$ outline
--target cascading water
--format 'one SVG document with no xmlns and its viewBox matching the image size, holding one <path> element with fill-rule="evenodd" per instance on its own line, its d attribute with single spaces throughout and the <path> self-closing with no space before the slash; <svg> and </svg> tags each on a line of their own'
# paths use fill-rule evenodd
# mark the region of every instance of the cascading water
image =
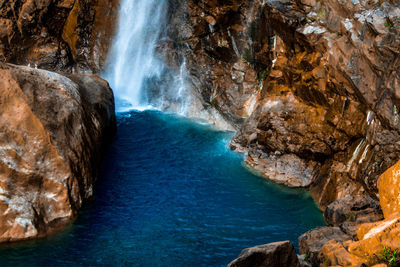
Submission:
<svg viewBox="0 0 400 267">
<path fill-rule="evenodd" d="M 166 0 L 123 0 L 120 8 L 120 12 L 118 30 L 110 53 L 108 59 L 108 64 L 103 75 L 109 82 L 115 93 L 117 111 L 124 111 L 132 109 L 144 109 L 152 105 L 146 92 L 147 87 L 152 83 L 152 80 L 157 79 L 161 76 L 165 67 L 162 61 L 155 56 L 155 48 L 162 32 L 165 22 Z"/>
<path fill-rule="evenodd" d="M 122 0 L 120 10 L 118 27 L 108 59 L 107 65 L 102 76 L 109 82 L 114 91 L 117 112 L 123 112 L 131 110 L 141 110 L 153 108 L 186 116 L 206 121 L 216 125 L 222 129 L 233 130 L 232 126 L 213 108 L 205 109 L 201 99 L 186 82 L 187 78 L 185 59 L 182 54 L 178 68 L 169 66 L 164 61 L 165 56 L 162 47 L 164 34 L 166 30 L 166 13 L 168 9 L 168 0 Z"/>
<path fill-rule="evenodd" d="M 164 61 L 168 57 L 163 50 L 167 27 L 167 20 L 168 0 L 122 0 L 119 12 L 119 19 L 117 32 L 114 38 L 113 44 L 108 56 L 107 64 L 102 76 L 109 82 L 114 91 L 116 107 L 116 112 L 124 112 L 132 110 L 143 110 L 151 108 L 174 113 L 208 122 L 215 125 L 221 129 L 234 130 L 231 124 L 216 110 L 204 104 L 199 92 L 196 92 L 187 80 L 186 62 L 183 53 L 177 53 L 179 62 L 175 62 L 171 66 Z"/>
</svg>

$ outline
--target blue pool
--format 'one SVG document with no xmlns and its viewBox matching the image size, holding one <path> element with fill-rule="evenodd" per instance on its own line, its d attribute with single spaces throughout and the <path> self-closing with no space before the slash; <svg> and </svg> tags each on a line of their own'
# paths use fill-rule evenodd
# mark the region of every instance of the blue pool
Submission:
<svg viewBox="0 0 400 267">
<path fill-rule="evenodd" d="M 76 221 L 61 233 L 42 240 L 0 247 L 0 266 L 100 266 L 105 265 L 130 266 L 224 266 L 236 257 L 243 248 L 275 241 L 290 240 L 297 246 L 297 237 L 311 228 L 324 224 L 323 218 L 309 193 L 303 190 L 290 189 L 270 182 L 249 172 L 242 164 L 242 155 L 236 154 L 226 147 L 233 133 L 219 131 L 183 118 L 154 111 L 124 113 L 118 115 L 118 131 L 102 166 L 101 176 L 96 185 L 94 199 L 84 207 Z"/>
</svg>

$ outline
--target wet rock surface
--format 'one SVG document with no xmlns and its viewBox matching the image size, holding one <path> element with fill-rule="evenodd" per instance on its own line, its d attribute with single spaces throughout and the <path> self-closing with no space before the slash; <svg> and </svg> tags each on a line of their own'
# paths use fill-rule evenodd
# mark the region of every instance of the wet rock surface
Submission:
<svg viewBox="0 0 400 267">
<path fill-rule="evenodd" d="M 268 1 L 231 1 L 224 3 L 216 1 L 187 1 L 171 0 L 170 26 L 162 47 L 166 53 L 171 66 L 178 66 L 184 57 L 193 91 L 200 97 L 204 106 L 215 109 L 239 130 L 230 145 L 233 150 L 247 153 L 246 163 L 269 179 L 295 187 L 308 187 L 323 210 L 334 200 L 350 196 L 370 196 L 377 200 L 376 182 L 379 175 L 396 161 L 400 153 L 399 130 L 397 115 L 399 80 L 397 72 L 400 43 L 399 34 L 399 3 L 392 1 L 372 3 L 364 1 Z"/>
<path fill-rule="evenodd" d="M 284 241 L 248 248 L 243 250 L 237 259 L 228 264 L 229 267 L 244 267 L 248 266 L 261 267 L 269 267 L 267 266 L 276 267 L 280 267 L 278 266 L 287 267 L 287 266 L 294 267 L 299 267 L 300 263 L 297 256 L 294 248 L 290 241 Z"/>
<path fill-rule="evenodd" d="M 102 69 L 115 26 L 119 0 L 106 1 L 102 0 L 29 0 L 25 1 L 11 0 L 9 1 L 0 1 L 0 60 L 18 64 L 36 66 L 42 69 L 84 72 L 98 72 Z"/>
<path fill-rule="evenodd" d="M 113 94 L 106 81 L 94 75 L 79 75 L 69 74 L 65 76 L 52 72 L 20 66 L 0 64 L 0 109 L 0 242 L 15 241 L 42 237 L 60 229 L 75 217 L 83 202 L 93 195 L 93 184 L 96 178 L 102 150 L 115 129 L 115 122 Z"/>
<path fill-rule="evenodd" d="M 358 239 L 356 231 L 362 224 L 381 220 L 386 208 L 377 204 L 380 197 L 377 185 L 378 177 L 398 160 L 400 155 L 400 124 L 399 120 L 400 90 L 400 76 L 396 70 L 400 67 L 400 5 L 398 1 L 311 1 L 307 0 L 293 1 L 189 1 L 171 0 L 170 25 L 162 47 L 172 67 L 184 59 L 194 94 L 198 96 L 204 106 L 216 110 L 238 130 L 229 147 L 238 152 L 246 153 L 245 163 L 267 178 L 289 186 L 308 188 L 325 214 L 329 226 L 303 236 L 304 251 L 312 251 L 314 265 L 322 263 L 318 254 L 323 245 L 329 242 L 333 251 L 349 252 L 346 240 Z M 332 259 L 332 263 L 356 265 L 361 262 L 355 258 L 350 261 Z M 397 196 L 396 190 L 391 188 L 392 199 Z"/>
</svg>

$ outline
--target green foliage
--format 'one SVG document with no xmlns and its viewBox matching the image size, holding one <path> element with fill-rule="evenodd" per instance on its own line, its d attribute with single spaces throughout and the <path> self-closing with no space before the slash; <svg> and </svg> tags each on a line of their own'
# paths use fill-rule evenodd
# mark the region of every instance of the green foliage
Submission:
<svg viewBox="0 0 400 267">
<path fill-rule="evenodd" d="M 398 250 L 396 249 L 394 250 L 389 247 L 384 246 L 384 248 L 377 254 L 375 254 L 369 257 L 369 265 L 373 265 L 377 264 L 382 263 L 386 264 L 389 267 L 400 267 L 400 254 Z"/>
<path fill-rule="evenodd" d="M 264 70 L 259 73 L 259 82 L 263 82 L 261 81 L 265 78 L 267 71 L 267 69 Z"/>
<path fill-rule="evenodd" d="M 267 68 L 260 72 L 259 73 L 258 75 L 259 81 L 258 80 L 259 85 L 258 83 L 259 88 L 262 88 L 262 84 L 264 79 L 269 76 L 269 75 L 271 71 L 271 70 L 268 66 Z"/>
<path fill-rule="evenodd" d="M 309 261 L 310 259 L 310 253 L 306 253 L 304 259 L 305 261 Z"/>
<path fill-rule="evenodd" d="M 385 23 L 384 26 L 389 29 L 390 29 L 394 26 L 390 23 Z"/>
<path fill-rule="evenodd" d="M 325 18 L 326 14 L 325 8 L 324 10 L 323 8 L 321 9 L 317 12 L 317 15 L 318 19 L 322 19 Z"/>
</svg>

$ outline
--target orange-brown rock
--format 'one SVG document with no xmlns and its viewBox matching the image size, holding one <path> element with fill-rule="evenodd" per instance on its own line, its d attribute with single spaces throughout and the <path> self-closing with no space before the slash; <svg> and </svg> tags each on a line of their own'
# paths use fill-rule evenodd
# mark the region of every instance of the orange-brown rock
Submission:
<svg viewBox="0 0 400 267">
<path fill-rule="evenodd" d="M 400 217 L 395 217 L 374 223 L 364 224 L 360 227 L 357 233 L 359 241 L 355 241 L 339 242 L 332 240 L 325 244 L 321 249 L 319 255 L 319 262 L 328 261 L 331 265 L 348 266 L 360 266 L 373 264 L 382 257 L 383 252 L 385 248 L 393 250 L 400 250 Z"/>
<path fill-rule="evenodd" d="M 353 197 L 350 196 L 348 197 L 336 200 L 327 207 L 324 212 L 324 217 L 328 225 L 333 226 L 339 226 L 342 231 L 347 234 L 355 238 L 357 234 L 355 234 L 361 224 L 366 223 L 378 221 L 383 219 L 383 215 L 379 203 L 370 197 L 366 196 Z"/>
<path fill-rule="evenodd" d="M 192 89 L 202 100 L 204 106 L 215 109 L 240 130 L 230 144 L 233 150 L 248 153 L 245 162 L 268 178 L 292 186 L 308 187 L 322 210 L 336 199 L 359 196 L 369 196 L 377 200 L 376 180 L 381 173 L 396 162 L 400 155 L 399 131 L 400 77 L 395 70 L 399 68 L 400 37 L 399 2 L 395 1 L 305 1 L 251 1 L 237 0 L 225 2 L 217 1 L 191 1 L 171 0 L 168 31 L 163 48 L 172 66 L 178 66 L 180 61 L 185 58 Z"/>
<path fill-rule="evenodd" d="M 320 262 L 322 266 L 363 266 L 366 262 L 365 258 L 361 258 L 354 255 L 350 254 L 343 244 L 334 240 L 331 240 L 325 244 L 322 248 L 318 257 Z"/>
<path fill-rule="evenodd" d="M 252 16 L 253 5 L 259 5 L 250 1 L 195 1 L 169 0 L 169 19 L 167 33 L 169 38 L 163 39 L 163 43 L 160 47 L 162 53 L 165 53 L 171 68 L 175 69 L 180 65 L 183 58 L 185 59 L 190 82 L 193 85 L 191 89 L 194 95 L 199 96 L 205 109 L 214 109 L 234 126 L 238 126 L 250 115 L 256 103 L 257 89 L 259 82 L 258 71 L 252 62 L 252 48 L 249 44 L 250 36 L 249 28 L 251 23 L 247 18 Z M 263 39 L 267 37 L 261 29 L 257 38 Z M 258 62 L 263 66 L 261 58 Z M 260 46 L 257 50 L 264 49 Z"/>
<path fill-rule="evenodd" d="M 387 170 L 379 177 L 377 185 L 378 187 L 380 204 L 382 208 L 385 218 L 391 217 L 396 214 L 400 214 L 400 161 L 399 161 Z"/>
<path fill-rule="evenodd" d="M 338 227 L 330 227 L 324 226 L 326 227 L 319 227 L 311 230 L 305 233 L 299 237 L 299 247 L 300 253 L 308 255 L 308 259 L 314 266 L 318 265 L 319 260 L 318 259 L 318 255 L 321 249 L 325 244 L 331 240 L 334 240 L 340 242 L 350 240 L 352 237 L 346 234 Z"/>
<path fill-rule="evenodd" d="M 0 228 L 0 242 L 14 241 L 42 237 L 59 229 L 74 218 L 85 200 L 93 195 L 93 184 L 97 174 L 97 169 L 103 146 L 112 135 L 115 125 L 113 94 L 107 83 L 96 76 L 82 75 L 68 75 L 68 77 L 52 72 L 21 66 L 0 64 L 0 71 Z"/>
<path fill-rule="evenodd" d="M 361 264 L 371 264 L 380 259 L 385 249 L 400 250 L 400 216 L 398 210 L 398 182 L 397 184 L 399 163 L 398 162 L 379 177 L 378 184 L 379 193 L 381 206 L 384 213 L 385 219 L 380 221 L 361 224 L 357 231 L 357 241 L 353 241 L 341 242 L 331 241 L 327 243 L 320 249 L 319 262 L 322 262 L 327 259 L 331 264 L 335 264 L 343 266 L 349 265 L 354 266 L 361 266 Z"/>
<path fill-rule="evenodd" d="M 0 59 L 12 63 L 35 66 L 42 68 L 53 70 L 92 72 L 99 72 L 103 67 L 117 19 L 118 0 L 23 0 L 0 1 Z"/>
</svg>

